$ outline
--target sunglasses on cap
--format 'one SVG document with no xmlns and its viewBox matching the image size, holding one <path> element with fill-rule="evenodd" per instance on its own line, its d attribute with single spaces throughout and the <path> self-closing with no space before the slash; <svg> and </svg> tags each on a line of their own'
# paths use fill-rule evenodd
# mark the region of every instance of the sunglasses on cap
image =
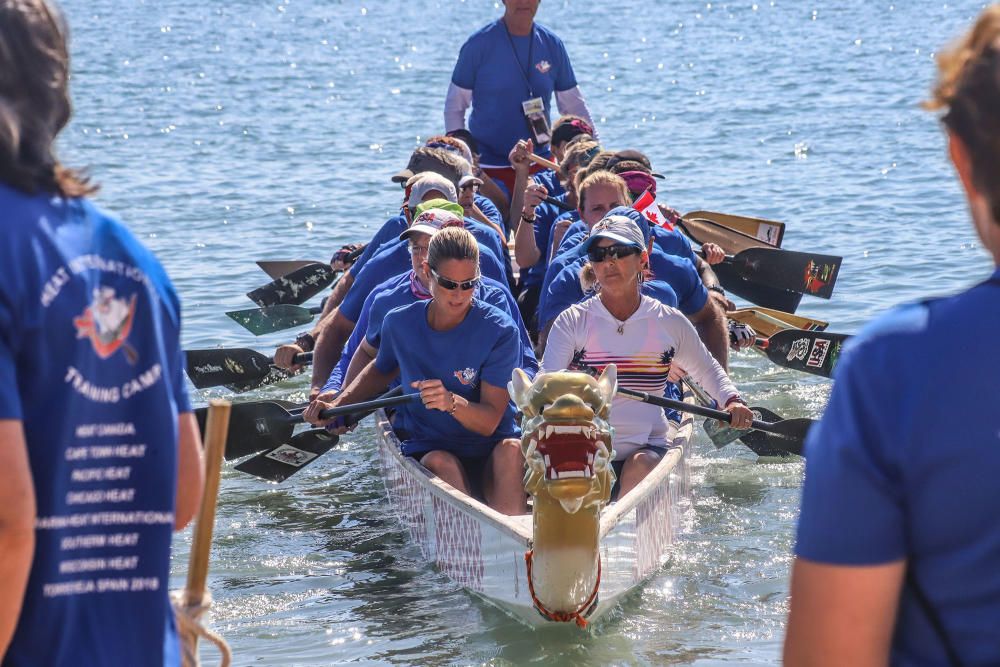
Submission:
<svg viewBox="0 0 1000 667">
<path fill-rule="evenodd" d="M 612 245 L 603 247 L 595 246 L 591 247 L 587 252 L 588 259 L 593 263 L 600 263 L 609 258 L 617 260 L 624 257 L 641 254 L 643 250 L 633 245 L 617 243 Z"/>
<path fill-rule="evenodd" d="M 481 276 L 477 276 L 471 280 L 459 282 L 448 279 L 441 276 L 432 268 L 431 273 L 438 285 L 443 288 L 450 291 L 458 289 L 465 291 L 473 290 L 479 283 Z"/>
</svg>

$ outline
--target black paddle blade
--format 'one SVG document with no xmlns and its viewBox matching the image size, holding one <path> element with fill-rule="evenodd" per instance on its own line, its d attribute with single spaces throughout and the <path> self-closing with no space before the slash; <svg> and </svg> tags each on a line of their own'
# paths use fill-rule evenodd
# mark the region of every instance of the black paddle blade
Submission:
<svg viewBox="0 0 1000 667">
<path fill-rule="evenodd" d="M 298 269 L 248 293 L 247 296 L 261 307 L 273 306 L 282 304 L 299 305 L 316 295 L 333 282 L 336 273 L 328 264 L 314 263 Z"/>
<path fill-rule="evenodd" d="M 295 424 L 302 420 L 289 413 L 288 408 L 294 405 L 286 402 L 264 401 L 260 402 L 234 403 L 231 409 L 224 459 L 229 460 L 277 447 L 291 439 Z M 194 411 L 203 437 L 208 408 L 200 408 Z"/>
<path fill-rule="evenodd" d="M 740 435 L 738 439 L 759 457 L 770 459 L 788 459 L 791 454 L 790 447 L 794 448 L 794 441 L 761 431 L 751 430 Z M 756 419 L 780 424 L 783 420 L 781 416 L 764 407 L 754 406 L 752 410 Z"/>
<path fill-rule="evenodd" d="M 292 305 L 279 305 L 264 308 L 229 311 L 225 314 L 252 333 L 258 336 L 284 330 L 311 323 L 315 314 L 320 309 L 313 309 Z"/>
<path fill-rule="evenodd" d="M 195 387 L 200 389 L 231 384 L 246 384 L 261 380 L 269 375 L 272 369 L 271 358 L 248 348 L 216 349 L 198 349 L 186 351 L 188 375 Z"/>
<path fill-rule="evenodd" d="M 790 329 L 774 333 L 761 347 L 770 360 L 779 365 L 788 368 L 824 377 L 831 377 L 832 372 L 840 356 L 844 342 L 848 339 L 849 335 L 828 332 L 808 331 Z"/>
<path fill-rule="evenodd" d="M 842 257 L 792 251 L 774 248 L 748 248 L 738 254 L 731 260 L 739 275 L 746 280 L 780 289 L 807 294 L 827 299 L 831 298 L 842 261 Z"/>
<path fill-rule="evenodd" d="M 235 469 L 272 482 L 281 482 L 300 470 L 334 447 L 338 442 L 339 438 L 323 429 L 313 429 L 296 435 L 288 442 L 256 455 L 236 465 Z"/>
<path fill-rule="evenodd" d="M 255 262 L 271 279 L 278 279 L 306 266 L 321 263 L 313 260 L 259 260 Z"/>
<path fill-rule="evenodd" d="M 740 276 L 734 265 L 727 263 L 720 263 L 712 267 L 725 290 L 750 302 L 764 307 L 789 313 L 794 313 L 798 307 L 803 295 L 799 292 L 795 292 L 749 281 Z"/>
</svg>

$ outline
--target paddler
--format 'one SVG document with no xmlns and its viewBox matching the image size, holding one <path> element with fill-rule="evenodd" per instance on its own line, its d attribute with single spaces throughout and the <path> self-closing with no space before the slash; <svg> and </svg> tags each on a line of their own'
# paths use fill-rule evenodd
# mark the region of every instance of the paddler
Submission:
<svg viewBox="0 0 1000 667">
<path fill-rule="evenodd" d="M 542 363 L 542 372 L 566 369 L 602 372 L 608 364 L 616 364 L 619 385 L 660 396 L 667 387 L 674 364 L 680 365 L 730 414 L 734 428 L 749 428 L 753 415 L 722 368 L 705 347 L 691 323 L 681 312 L 644 293 L 642 287 L 651 265 L 646 237 L 634 221 L 622 215 L 609 215 L 595 225 L 585 244 L 587 263 L 583 272 L 593 272 L 600 287 L 596 295 L 569 307 L 556 318 L 549 335 Z M 661 408 L 618 396 L 614 400 L 609 421 L 614 428 L 616 457 L 613 463 L 622 495 L 626 494 L 652 470 L 671 446 L 670 435 L 672 430 Z"/>
<path fill-rule="evenodd" d="M 941 111 L 950 157 L 967 200 L 974 228 L 995 266 L 991 278 L 959 294 L 902 306 L 877 319 L 852 340 L 837 364 L 834 388 L 821 423 L 811 430 L 805 446 L 807 461 L 792 575 L 790 609 L 784 655 L 786 666 L 883 665 L 1000 665 L 997 621 L 1000 617 L 1000 483 L 1000 412 L 997 407 L 1000 354 L 995 337 L 1000 326 L 1000 203 L 1000 4 L 990 4 L 964 38 L 938 56 L 939 74 L 929 108 Z M 923 270 L 923 279 L 933 285 L 934 276 Z"/>
<path fill-rule="evenodd" d="M 70 120 L 68 29 L 56 7 L 44 0 L 0 0 L 0 275 L 0 662 L 5 666 L 180 665 L 180 647 L 168 593 L 172 533 L 187 524 L 198 507 L 202 488 L 201 443 L 185 387 L 179 299 L 158 260 L 119 222 L 87 200 L 98 188 L 80 173 L 61 164 L 54 151 L 57 135 Z"/>
<path fill-rule="evenodd" d="M 525 513 L 526 505 L 522 481 L 524 466 L 514 408 L 505 386 L 512 372 L 521 362 L 519 331 L 507 314 L 473 296 L 480 279 L 478 246 L 469 231 L 458 227 L 442 229 L 432 236 L 422 268 L 432 297 L 390 310 L 382 322 L 379 347 L 374 361 L 331 403 L 315 399 L 306 410 L 303 416 L 313 424 L 327 424 L 317 416 L 327 407 L 367 400 L 398 377 L 406 392 L 419 392 L 421 402 L 400 407 L 395 420 L 404 453 L 418 460 L 432 472 L 463 493 L 482 496 L 496 510 L 509 515 Z"/>
</svg>

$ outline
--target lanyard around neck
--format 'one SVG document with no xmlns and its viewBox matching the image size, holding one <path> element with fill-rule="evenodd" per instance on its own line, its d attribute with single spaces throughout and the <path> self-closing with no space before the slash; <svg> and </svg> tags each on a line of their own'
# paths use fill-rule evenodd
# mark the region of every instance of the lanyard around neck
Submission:
<svg viewBox="0 0 1000 667">
<path fill-rule="evenodd" d="M 529 34 L 528 63 L 526 67 L 522 64 L 516 51 L 512 36 L 506 23 L 502 18 L 500 20 L 504 27 L 512 55 L 518 67 L 518 71 L 521 73 L 528 90 L 529 98 L 534 98 L 533 86 L 530 81 L 530 70 L 533 57 L 533 49 L 535 28 L 533 22 Z"/>
</svg>

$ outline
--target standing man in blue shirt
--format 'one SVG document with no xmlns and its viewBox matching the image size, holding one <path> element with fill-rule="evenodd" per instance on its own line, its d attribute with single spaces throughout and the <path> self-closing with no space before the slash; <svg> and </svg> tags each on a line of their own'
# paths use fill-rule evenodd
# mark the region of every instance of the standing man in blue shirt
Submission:
<svg viewBox="0 0 1000 667">
<path fill-rule="evenodd" d="M 202 484 L 200 439 L 184 385 L 178 297 L 158 261 L 120 224 L 85 199 L 97 188 L 57 161 L 53 150 L 56 136 L 70 119 L 69 66 L 65 24 L 55 8 L 44 0 L 0 0 L 0 281 L 0 662 L 5 666 L 180 665 L 180 648 L 168 591 L 172 532 L 188 523 L 199 503 Z"/>
<path fill-rule="evenodd" d="M 445 101 L 445 126 L 448 133 L 464 129 L 466 112 L 471 105 L 469 128 L 480 149 L 480 163 L 483 171 L 506 186 L 508 193 L 512 191 L 515 175 L 508 163 L 508 155 L 518 140 L 532 138 L 540 156 L 549 156 L 551 97 L 555 95 L 559 113 L 580 116 L 593 128 L 591 116 L 580 90 L 567 52 L 560 38 L 543 26 L 534 22 L 540 0 L 504 0 L 505 15 L 473 34 L 461 48 Z"/>
<path fill-rule="evenodd" d="M 806 440 L 807 464 L 792 579 L 790 613 L 785 648 L 786 665 L 1000 665 L 1000 512 L 1000 412 L 997 408 L 1000 355 L 995 336 L 1000 327 L 1000 273 L 997 269 L 989 280 L 960 294 L 898 308 L 866 328 L 843 355 L 837 367 L 835 388 L 823 419 Z M 997 267 L 1000 261 L 1000 73 L 1000 4 L 991 4 L 965 39 L 939 58 L 940 76 L 930 108 L 943 109 L 950 154 L 965 192 L 976 231 Z"/>
</svg>

